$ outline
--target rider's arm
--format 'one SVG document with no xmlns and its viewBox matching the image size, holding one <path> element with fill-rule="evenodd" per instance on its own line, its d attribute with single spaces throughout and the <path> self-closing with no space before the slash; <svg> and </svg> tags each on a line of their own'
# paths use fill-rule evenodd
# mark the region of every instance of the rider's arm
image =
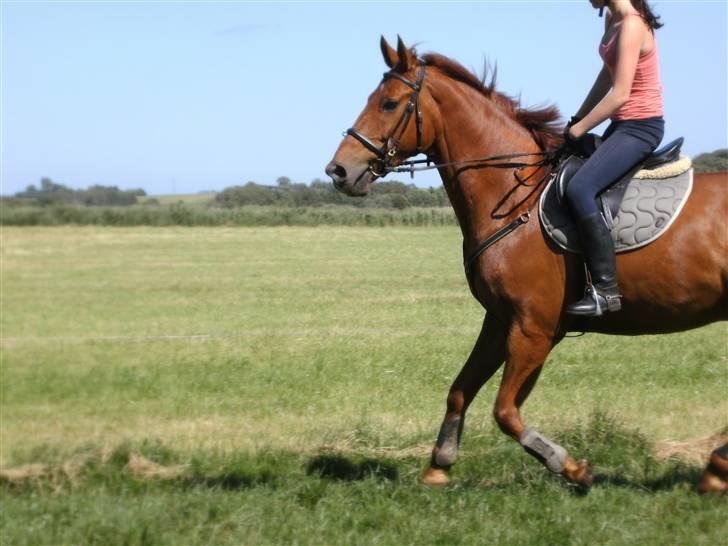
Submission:
<svg viewBox="0 0 728 546">
<path fill-rule="evenodd" d="M 578 111 L 575 117 L 583 118 L 604 98 L 611 88 L 612 86 L 611 76 L 605 64 L 597 77 L 589 93 L 584 102 Z"/>
<path fill-rule="evenodd" d="M 601 101 L 580 121 L 571 127 L 570 132 L 573 136 L 578 138 L 610 117 L 622 107 L 629 99 L 643 39 L 644 25 L 638 17 L 629 17 L 624 19 L 619 35 L 617 60 L 614 72 L 614 83 L 611 91 L 605 95 Z"/>
</svg>

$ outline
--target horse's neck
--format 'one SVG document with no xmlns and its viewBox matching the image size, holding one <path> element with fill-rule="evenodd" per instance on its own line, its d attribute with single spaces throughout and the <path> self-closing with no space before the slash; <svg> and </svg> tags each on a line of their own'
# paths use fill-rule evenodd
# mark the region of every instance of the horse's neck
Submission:
<svg viewBox="0 0 728 546">
<path fill-rule="evenodd" d="M 475 90 L 464 84 L 448 79 L 441 79 L 433 89 L 433 95 L 440 108 L 440 124 L 435 146 L 438 162 L 451 162 L 503 154 L 533 152 L 538 151 L 538 147 L 529 133 L 498 106 Z M 517 184 L 512 169 L 488 168 L 462 170 L 462 166 L 440 168 L 440 175 L 456 214 L 467 245 L 481 240 L 506 223 L 504 219 L 498 220 L 500 213 L 507 213 L 524 193 L 517 191 L 505 203 L 499 204 Z M 513 216 L 522 211 L 513 211 Z"/>
</svg>

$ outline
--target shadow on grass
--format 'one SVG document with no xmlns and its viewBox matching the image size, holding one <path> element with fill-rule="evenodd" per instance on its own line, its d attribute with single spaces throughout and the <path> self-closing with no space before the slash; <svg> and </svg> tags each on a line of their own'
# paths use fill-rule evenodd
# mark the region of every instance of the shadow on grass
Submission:
<svg viewBox="0 0 728 546">
<path fill-rule="evenodd" d="M 645 479 L 636 479 L 625 476 L 621 474 L 596 474 L 594 477 L 594 486 L 613 486 L 627 488 L 654 493 L 671 490 L 682 485 L 686 485 L 693 489 L 696 488 L 702 477 L 703 469 L 698 467 L 689 467 L 680 465 L 666 472 L 657 478 Z"/>
<path fill-rule="evenodd" d="M 204 487 L 212 489 L 219 489 L 231 491 L 238 491 L 262 485 L 269 485 L 275 481 L 275 477 L 264 474 L 260 475 L 234 472 L 232 473 L 225 473 L 215 476 L 196 476 L 178 479 L 179 482 L 188 487 Z"/>
<path fill-rule="evenodd" d="M 318 498 L 318 488 L 327 488 L 327 482 L 351 483 L 372 479 L 384 482 L 410 483 L 409 478 L 421 472 L 423 461 L 409 458 L 392 460 L 343 452 L 321 452 L 313 457 L 290 451 L 262 451 L 254 454 L 205 452 L 179 453 L 157 441 L 149 440 L 137 445 L 122 444 L 108 454 L 99 449 L 90 448 L 69 455 L 48 450 L 29 453 L 20 460 L 26 464 L 20 467 L 0 470 L 0 486 L 11 491 L 34 489 L 73 490 L 83 483 L 102 483 L 121 488 L 178 487 L 221 489 L 234 491 L 260 487 L 276 488 L 299 482 L 303 476 L 311 477 L 312 498 Z M 557 440 L 571 452 L 579 454 L 598 466 L 593 486 L 621 488 L 650 493 L 695 488 L 702 476 L 702 467 L 675 460 L 659 461 L 653 454 L 654 446 L 639 432 L 625 427 L 613 417 L 597 411 L 588 423 L 577 424 L 558 435 Z M 453 476 L 453 486 L 463 489 L 514 490 L 525 488 L 537 494 L 559 488 L 567 482 L 558 477 L 550 480 L 544 469 L 496 431 L 472 439 Z M 574 494 L 585 494 L 579 488 L 567 486 Z"/>
<path fill-rule="evenodd" d="M 341 481 L 359 481 L 371 477 L 391 481 L 396 481 L 399 475 L 397 467 L 391 462 L 368 458 L 358 462 L 342 455 L 333 455 L 327 454 L 317 456 L 310 460 L 306 467 L 306 474 L 310 476 L 317 475 L 323 478 Z"/>
</svg>

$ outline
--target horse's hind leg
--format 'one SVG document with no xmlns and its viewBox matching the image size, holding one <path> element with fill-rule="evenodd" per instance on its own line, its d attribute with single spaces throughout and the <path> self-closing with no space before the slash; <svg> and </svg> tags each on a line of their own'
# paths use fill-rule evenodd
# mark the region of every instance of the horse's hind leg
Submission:
<svg viewBox="0 0 728 546">
<path fill-rule="evenodd" d="M 569 456 L 564 448 L 542 435 L 534 429 L 526 427 L 522 420 L 519 409 L 529 395 L 537 380 L 546 358 L 556 341 L 547 335 L 529 332 L 524 332 L 522 328 L 516 327 L 509 335 L 507 347 L 508 354 L 506 366 L 494 409 L 494 416 L 501 430 L 518 441 L 528 453 L 535 457 L 551 471 L 562 475 L 570 481 L 586 487 L 591 486 L 593 479 L 589 465 L 586 461 L 576 461 Z"/>
<path fill-rule="evenodd" d="M 449 481 L 448 474 L 449 469 L 456 462 L 464 422 L 465 412 L 479 390 L 500 367 L 505 359 L 506 334 L 508 329 L 494 317 L 488 314 L 485 318 L 481 332 L 468 359 L 452 385 L 447 398 L 447 409 L 436 444 L 433 448 L 430 465 L 422 475 L 422 482 L 429 485 L 444 485 Z"/>
<path fill-rule="evenodd" d="M 713 451 L 698 488 L 700 493 L 712 493 L 725 494 L 728 490 L 728 443 Z"/>
</svg>

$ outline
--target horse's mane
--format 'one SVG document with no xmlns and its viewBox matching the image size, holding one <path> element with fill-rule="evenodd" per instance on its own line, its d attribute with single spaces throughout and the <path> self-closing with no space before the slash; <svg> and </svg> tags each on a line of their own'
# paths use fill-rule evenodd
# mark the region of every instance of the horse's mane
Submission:
<svg viewBox="0 0 728 546">
<path fill-rule="evenodd" d="M 451 78 L 471 87 L 495 103 L 498 107 L 530 132 L 541 149 L 547 149 L 556 147 L 562 143 L 563 139 L 562 135 L 563 127 L 559 122 L 561 115 L 558 109 L 553 105 L 537 108 L 525 108 L 521 106 L 520 101 L 495 90 L 497 70 L 491 70 L 491 82 L 487 85 L 488 68 L 486 64 L 482 79 L 478 77 L 459 63 L 443 55 L 435 53 L 427 53 L 422 58 L 427 66 L 434 66 Z M 416 51 L 412 50 L 413 56 L 417 56 Z"/>
</svg>

